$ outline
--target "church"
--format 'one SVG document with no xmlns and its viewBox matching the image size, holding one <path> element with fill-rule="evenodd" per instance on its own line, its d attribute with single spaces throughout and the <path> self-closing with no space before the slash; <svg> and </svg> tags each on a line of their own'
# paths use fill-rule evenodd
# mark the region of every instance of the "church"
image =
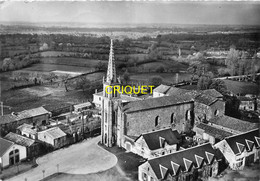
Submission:
<svg viewBox="0 0 260 181">
<path fill-rule="evenodd" d="M 195 117 L 194 112 L 194 94 L 183 94 L 179 96 L 165 96 L 149 98 L 142 100 L 127 101 L 122 101 L 122 95 L 115 91 L 114 95 L 114 87 L 120 85 L 120 81 L 118 79 L 116 74 L 115 61 L 113 49 L 113 41 L 111 41 L 108 66 L 106 78 L 103 79 L 103 94 L 101 100 L 101 127 L 102 143 L 108 147 L 117 146 L 122 147 L 130 151 L 131 151 L 136 139 L 142 134 L 153 131 L 170 128 L 176 130 L 180 133 L 188 133 L 193 129 Z M 217 107 L 212 107 L 215 109 L 224 109 L 225 105 L 222 100 L 216 100 L 222 104 Z M 112 94 L 106 93 L 112 91 Z M 216 112 L 216 110 L 212 110 L 212 112 Z M 224 110 L 220 111 L 217 112 L 224 112 Z M 211 110 L 211 107 L 207 108 Z"/>
</svg>

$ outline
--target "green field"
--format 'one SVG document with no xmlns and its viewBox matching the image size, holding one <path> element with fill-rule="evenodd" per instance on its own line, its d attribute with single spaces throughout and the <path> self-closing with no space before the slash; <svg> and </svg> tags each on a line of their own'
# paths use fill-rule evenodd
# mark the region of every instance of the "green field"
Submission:
<svg viewBox="0 0 260 181">
<path fill-rule="evenodd" d="M 41 64 L 34 64 L 30 67 L 28 67 L 17 71 L 32 71 L 45 72 L 49 72 L 57 70 L 62 71 L 67 71 L 76 72 L 85 73 L 90 71 L 94 69 L 95 68 L 89 67 L 85 67 L 77 66 L 67 65 L 51 64 L 45 64 L 39 63 Z"/>
<path fill-rule="evenodd" d="M 176 83 L 176 73 L 145 73 L 141 74 L 134 74 L 130 75 L 130 80 L 129 82 L 137 83 L 141 83 L 145 84 L 149 83 L 149 79 L 151 79 L 153 77 L 158 76 L 162 78 L 163 79 L 163 83 L 169 84 L 173 84 Z M 185 80 L 190 80 L 191 76 L 190 74 L 184 73 L 179 73 L 179 82 Z"/>
<path fill-rule="evenodd" d="M 82 66 L 92 68 L 96 66 L 99 62 L 100 61 L 107 64 L 108 62 L 109 61 L 100 60 L 88 59 L 82 58 L 64 57 L 44 57 L 46 58 L 41 58 L 40 61 L 42 63 L 50 64 L 63 65 L 80 66 Z"/>
</svg>

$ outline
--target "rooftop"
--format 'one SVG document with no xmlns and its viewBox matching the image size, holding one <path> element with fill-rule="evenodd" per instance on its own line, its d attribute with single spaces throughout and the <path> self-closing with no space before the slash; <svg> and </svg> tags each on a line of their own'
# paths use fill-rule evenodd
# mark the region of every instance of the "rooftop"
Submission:
<svg viewBox="0 0 260 181">
<path fill-rule="evenodd" d="M 241 120 L 231 117 L 224 115 L 220 116 L 218 116 L 213 118 L 209 120 L 209 122 L 215 124 L 231 129 L 242 132 L 249 131 L 259 127 L 259 124 L 257 123 L 253 123 Z"/>
<path fill-rule="evenodd" d="M 214 103 L 218 100 L 216 97 L 213 97 L 209 95 L 205 94 L 202 94 L 198 95 L 195 99 L 195 101 L 209 106 Z"/>
<path fill-rule="evenodd" d="M 54 127 L 40 132 L 39 133 L 39 134 L 43 134 L 44 133 L 53 139 L 61 138 L 62 137 L 66 136 L 66 134 L 58 127 Z"/>
<path fill-rule="evenodd" d="M 158 179 L 163 179 L 168 174 L 173 175 L 177 175 L 179 171 L 185 171 L 189 170 L 194 166 L 198 167 L 200 168 L 203 164 L 204 163 L 211 164 L 213 160 L 217 157 L 216 152 L 213 148 L 210 143 L 206 143 L 206 144 L 201 145 L 184 150 L 183 150 L 167 155 L 152 159 L 147 161 L 151 166 Z"/>
<path fill-rule="evenodd" d="M 31 109 L 22 111 L 17 113 L 17 114 L 14 115 L 17 116 L 19 120 L 29 118 L 38 116 L 46 114 L 47 114 L 51 113 L 42 107 L 38 107 L 38 108 Z"/>
<path fill-rule="evenodd" d="M 222 98 L 223 96 L 223 95 L 214 89 L 209 89 L 205 90 L 201 91 L 201 92 L 210 96 L 218 98 Z"/>
<path fill-rule="evenodd" d="M 0 117 L 0 124 L 4 124 L 16 121 L 18 121 L 17 117 L 13 115 L 9 114 L 1 116 Z"/>
<path fill-rule="evenodd" d="M 163 147 L 163 142 L 165 141 L 168 145 L 172 145 L 180 143 L 179 142 L 178 137 L 180 136 L 178 132 L 175 129 L 174 131 L 170 128 L 167 129 L 159 130 L 143 134 L 140 136 L 139 137 L 143 136 L 144 139 L 148 146 L 150 150 L 155 150 Z M 136 141 L 138 139 L 137 137 Z"/>
<path fill-rule="evenodd" d="M 226 140 L 230 147 L 234 153 L 234 154 L 238 154 L 244 151 L 245 148 L 247 151 L 251 151 L 253 147 L 253 146 L 260 147 L 260 134 L 259 129 L 257 129 L 244 133 L 236 135 L 226 138 Z"/>
<path fill-rule="evenodd" d="M 31 139 L 15 133 L 10 132 L 10 133 L 7 134 L 4 138 L 15 143 L 23 146 L 28 147 L 35 143 L 35 140 Z"/>
<path fill-rule="evenodd" d="M 254 101 L 254 99 L 248 97 L 242 96 L 241 96 L 237 98 L 241 101 Z"/>
<path fill-rule="evenodd" d="M 179 104 L 192 102 L 193 100 L 190 96 L 184 95 L 182 96 L 167 96 L 154 98 L 142 100 L 134 101 L 126 103 L 123 106 L 123 111 L 127 113 L 139 111 L 151 109 L 155 108 L 171 106 L 171 105 L 175 105 Z"/>
<path fill-rule="evenodd" d="M 166 93 L 171 87 L 171 86 L 160 84 L 162 85 L 157 86 L 153 91 L 153 92 L 157 92 L 161 93 L 166 94 Z"/>
<path fill-rule="evenodd" d="M 92 106 L 93 105 L 89 102 L 85 102 L 83 103 L 74 105 L 74 108 L 77 109 L 88 107 Z"/>
<path fill-rule="evenodd" d="M 195 127 L 197 127 L 204 130 L 205 132 L 206 133 L 213 136 L 213 137 L 217 138 L 221 140 L 234 134 L 231 133 L 217 128 L 211 126 L 207 124 L 201 123 L 200 123 Z"/>
<path fill-rule="evenodd" d="M 4 156 L 3 155 L 14 143 L 10 141 L 3 138 L 0 138 L 0 146 L 1 144 L 0 151 L 0 156 Z"/>
</svg>

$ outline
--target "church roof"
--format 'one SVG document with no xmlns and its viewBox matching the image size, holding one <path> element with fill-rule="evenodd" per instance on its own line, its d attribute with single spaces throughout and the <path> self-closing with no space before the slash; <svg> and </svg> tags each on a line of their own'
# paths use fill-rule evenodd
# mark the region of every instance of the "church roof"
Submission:
<svg viewBox="0 0 260 181">
<path fill-rule="evenodd" d="M 192 102 L 193 100 L 194 99 L 190 96 L 188 95 L 185 95 L 181 96 L 167 96 L 154 98 L 142 100 L 133 101 L 131 102 L 125 103 L 123 107 L 123 111 L 127 113 L 133 112 L 140 111 L 157 108 L 162 107 L 166 107 L 168 106 L 180 104 Z"/>
<path fill-rule="evenodd" d="M 202 92 L 202 93 L 210 96 L 218 98 L 222 98 L 224 96 L 216 90 L 214 89 L 207 89 L 200 92 Z"/>
<path fill-rule="evenodd" d="M 216 124 L 230 129 L 242 132 L 253 130 L 253 129 L 258 128 L 259 124 L 245 121 L 231 117 L 224 115 L 220 116 L 217 116 L 209 120 L 210 123 Z"/>
<path fill-rule="evenodd" d="M 195 99 L 195 101 L 209 106 L 214 103 L 218 100 L 216 97 L 213 97 L 209 95 L 205 94 L 202 94 L 198 95 Z"/>
<path fill-rule="evenodd" d="M 216 151 L 213 148 L 210 143 L 208 143 L 201 145 L 183 150 L 170 154 L 156 158 L 148 160 L 147 162 L 149 163 L 153 170 L 158 180 L 165 178 L 166 174 L 174 175 L 178 175 L 179 170 L 180 171 L 189 171 L 193 166 L 198 167 L 200 168 L 203 164 L 204 163 L 208 164 L 212 164 L 213 160 L 219 156 L 216 155 Z"/>
<path fill-rule="evenodd" d="M 236 135 L 226 138 L 226 140 L 230 147 L 234 153 L 235 154 L 239 154 L 244 151 L 245 148 L 247 151 L 251 151 L 253 147 L 253 146 L 260 147 L 260 134 L 259 129 L 257 129 L 244 133 Z"/>
<path fill-rule="evenodd" d="M 167 129 L 159 130 L 147 133 L 142 134 L 139 138 L 140 138 L 142 135 L 150 150 L 155 150 L 163 147 L 163 142 L 165 141 L 168 145 L 172 145 L 180 143 L 178 139 L 180 135 L 179 134 L 175 129 L 174 131 L 170 128 Z M 138 139 L 137 137 L 136 141 Z"/>
</svg>

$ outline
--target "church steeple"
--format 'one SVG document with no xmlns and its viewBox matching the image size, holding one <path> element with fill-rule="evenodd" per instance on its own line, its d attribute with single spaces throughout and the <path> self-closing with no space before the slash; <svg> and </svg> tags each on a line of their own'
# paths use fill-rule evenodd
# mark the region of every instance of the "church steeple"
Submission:
<svg viewBox="0 0 260 181">
<path fill-rule="evenodd" d="M 113 46 L 113 40 L 111 39 L 110 51 L 109 56 L 109 60 L 108 64 L 107 75 L 106 82 L 110 83 L 108 84 L 115 83 L 117 82 L 116 74 L 115 63 L 114 57 Z"/>
</svg>

